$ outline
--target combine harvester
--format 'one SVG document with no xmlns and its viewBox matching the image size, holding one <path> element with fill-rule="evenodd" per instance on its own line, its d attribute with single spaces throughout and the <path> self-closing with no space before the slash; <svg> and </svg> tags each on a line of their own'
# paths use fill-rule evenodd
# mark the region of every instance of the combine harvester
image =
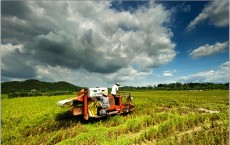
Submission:
<svg viewBox="0 0 230 145">
<path fill-rule="evenodd" d="M 134 109 L 134 105 L 132 104 L 132 100 L 133 98 L 129 93 L 126 97 L 126 93 L 124 93 L 125 100 L 123 103 L 121 94 L 114 99 L 113 95 L 109 94 L 108 93 L 108 88 L 88 88 L 80 90 L 77 94 L 77 97 L 63 100 L 57 102 L 58 105 L 62 107 L 64 106 L 68 106 L 70 107 L 69 111 L 71 111 L 74 116 L 83 115 L 84 119 L 88 121 L 89 117 L 94 118 L 98 118 L 108 116 L 114 114 L 121 114 L 130 112 Z M 100 101 L 101 97 L 103 97 L 102 93 L 109 97 L 109 108 L 103 108 Z"/>
</svg>

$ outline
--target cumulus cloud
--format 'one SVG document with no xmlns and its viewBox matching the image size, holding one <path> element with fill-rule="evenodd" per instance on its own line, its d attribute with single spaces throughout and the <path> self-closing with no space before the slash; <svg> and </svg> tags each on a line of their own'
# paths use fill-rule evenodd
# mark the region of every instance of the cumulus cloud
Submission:
<svg viewBox="0 0 230 145">
<path fill-rule="evenodd" d="M 145 71 L 139 72 L 135 69 L 133 67 L 129 66 L 130 67 L 120 69 L 119 71 L 114 73 L 108 74 L 105 78 L 109 81 L 114 82 L 112 81 L 116 78 L 119 81 L 123 82 L 127 81 L 131 81 L 137 79 L 144 78 L 152 73 L 152 71 Z"/>
<path fill-rule="evenodd" d="M 186 76 L 180 77 L 176 80 L 178 81 L 185 82 L 202 82 L 200 83 L 207 82 L 224 83 L 228 82 L 229 80 L 229 61 L 226 62 L 220 65 L 219 69 L 215 70 L 204 71 L 193 74 Z"/>
<path fill-rule="evenodd" d="M 100 86 L 104 86 L 111 87 L 110 84 L 113 84 L 115 80 L 118 82 L 122 82 L 121 84 L 123 85 L 123 82 L 126 82 L 132 81 L 144 78 L 152 73 L 151 71 L 145 72 L 139 72 L 130 66 L 127 68 L 123 68 L 121 69 L 117 72 L 106 74 L 97 73 L 89 72 L 83 69 L 74 70 L 66 67 L 62 67 L 58 66 L 55 67 L 47 65 L 48 66 L 37 65 L 36 68 L 37 75 L 36 79 L 44 79 L 47 81 L 54 81 L 54 82 L 66 80 L 64 81 L 69 82 L 75 82 L 76 85 L 90 87 Z"/>
<path fill-rule="evenodd" d="M 213 0 L 206 5 L 202 11 L 194 20 L 190 22 L 186 29 L 188 30 L 192 30 L 193 29 L 198 25 L 203 22 L 203 21 L 208 20 L 216 27 L 221 27 L 228 26 L 229 22 L 229 1 L 227 0 L 221 0 L 219 1 Z"/>
<path fill-rule="evenodd" d="M 193 58 L 195 59 L 201 57 L 215 54 L 225 51 L 229 46 L 229 42 L 228 41 L 221 43 L 217 42 L 216 44 L 212 45 L 207 44 L 203 46 L 198 47 L 200 48 L 195 49 L 190 53 L 188 54 Z"/>
<path fill-rule="evenodd" d="M 220 68 L 226 71 L 230 70 L 229 69 L 229 61 L 226 62 L 220 65 Z"/>
<path fill-rule="evenodd" d="M 15 52 L 16 51 L 23 52 L 23 45 L 21 44 L 13 45 L 9 43 L 7 44 L 5 44 L 1 45 L 1 57 L 3 57 L 10 54 L 11 53 Z"/>
<path fill-rule="evenodd" d="M 87 71 L 83 69 L 80 69 L 76 70 L 65 67 L 56 66 L 54 67 L 49 65 L 45 66 L 41 65 L 37 65 L 35 68 L 38 74 L 36 78 L 40 80 L 44 80 L 54 82 L 61 81 L 65 81 L 70 83 L 74 83 L 76 85 L 84 87 L 93 87 L 101 85 L 102 86 L 107 86 L 107 82 L 103 79 L 102 80 L 103 76 L 102 74 L 92 73 Z"/>
<path fill-rule="evenodd" d="M 45 80 L 46 72 L 53 73 L 59 70 L 65 74 L 66 69 L 73 73 L 79 74 L 77 77 L 88 75 L 102 77 L 99 75 L 105 75 L 107 79 L 112 81 L 118 79 L 119 74 L 124 76 L 119 79 L 125 82 L 131 76 L 139 77 L 147 75 L 152 71 L 146 72 L 142 71 L 149 68 L 153 68 L 167 63 L 173 60 L 176 55 L 175 49 L 175 44 L 171 41 L 172 31 L 164 25 L 170 20 L 170 11 L 166 10 L 162 5 L 153 3 L 140 7 L 131 13 L 128 11 L 117 11 L 113 9 L 110 1 L 102 1 L 98 2 L 90 1 L 83 2 L 75 1 L 52 2 L 46 1 L 38 2 L 33 1 L 29 2 L 15 1 L 4 1 L 2 4 L 2 44 L 6 46 L 12 46 L 5 51 L 11 51 L 2 61 L 4 68 L 2 68 L 3 76 L 7 76 L 12 78 L 21 77 L 28 78 L 34 76 Z M 134 64 L 138 66 L 138 70 L 132 67 Z M 27 73 L 23 72 L 24 69 L 28 70 Z M 83 69 L 86 73 L 80 73 Z M 62 76 L 56 76 L 58 79 Z M 54 81 L 56 79 L 51 77 Z"/>
<path fill-rule="evenodd" d="M 170 70 L 166 71 L 163 71 L 163 75 L 164 77 L 168 77 L 173 76 L 173 75 L 176 71 L 177 70 L 168 71 Z"/>
</svg>

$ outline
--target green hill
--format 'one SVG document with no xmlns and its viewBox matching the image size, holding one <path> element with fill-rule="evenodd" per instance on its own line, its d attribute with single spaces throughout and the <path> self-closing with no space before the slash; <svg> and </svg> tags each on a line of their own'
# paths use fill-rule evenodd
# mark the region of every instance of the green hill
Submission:
<svg viewBox="0 0 230 145">
<path fill-rule="evenodd" d="M 3 94 L 7 94 L 11 92 L 27 92 L 32 90 L 41 91 L 39 92 L 56 91 L 77 91 L 81 89 L 81 87 L 77 86 L 74 85 L 63 81 L 57 82 L 43 82 L 38 80 L 32 79 L 28 80 L 26 80 L 21 82 L 19 81 L 15 81 L 5 82 L 1 83 L 1 93 Z"/>
</svg>

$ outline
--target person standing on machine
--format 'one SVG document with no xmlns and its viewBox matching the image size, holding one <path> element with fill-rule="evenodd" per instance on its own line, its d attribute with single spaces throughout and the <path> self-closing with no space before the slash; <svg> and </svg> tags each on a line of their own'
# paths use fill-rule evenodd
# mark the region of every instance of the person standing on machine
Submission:
<svg viewBox="0 0 230 145">
<path fill-rule="evenodd" d="M 119 88 L 120 84 L 118 81 L 116 84 L 112 86 L 112 90 L 111 93 L 113 96 L 115 100 L 115 105 L 119 104 L 119 101 L 118 103 L 119 99 L 117 97 L 117 93 L 119 92 Z"/>
</svg>

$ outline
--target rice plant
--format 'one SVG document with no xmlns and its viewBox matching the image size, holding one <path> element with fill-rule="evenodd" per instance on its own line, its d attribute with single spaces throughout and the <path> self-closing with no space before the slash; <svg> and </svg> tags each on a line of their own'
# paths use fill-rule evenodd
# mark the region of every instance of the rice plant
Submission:
<svg viewBox="0 0 230 145">
<path fill-rule="evenodd" d="M 56 105 L 57 101 L 67 98 L 71 98 L 76 95 L 45 96 L 13 98 L 9 99 L 6 95 L 2 95 L 2 116 L 1 121 L 2 125 L 1 140 L 1 144 L 29 144 L 33 145 L 42 144 L 57 144 L 64 145 L 68 144 L 101 145 L 117 145 L 148 144 L 190 144 L 195 145 L 199 144 L 206 145 L 215 144 L 226 145 L 229 141 L 229 117 L 228 110 L 229 104 L 228 95 L 228 91 L 217 91 L 210 91 L 195 92 L 187 91 L 135 91 L 131 93 L 134 98 L 135 109 L 132 113 L 125 115 L 119 115 L 111 116 L 106 119 L 99 119 L 86 122 L 81 117 L 74 117 L 68 112 L 68 108 L 61 108 Z"/>
</svg>

